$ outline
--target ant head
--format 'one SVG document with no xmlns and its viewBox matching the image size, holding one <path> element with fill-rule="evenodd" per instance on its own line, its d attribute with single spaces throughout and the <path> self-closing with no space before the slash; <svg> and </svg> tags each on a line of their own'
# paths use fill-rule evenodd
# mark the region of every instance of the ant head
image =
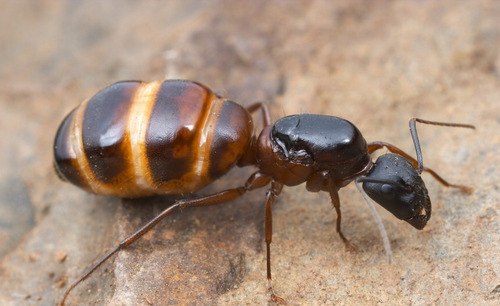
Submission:
<svg viewBox="0 0 500 306">
<path fill-rule="evenodd" d="M 363 182 L 362 186 L 367 195 L 386 209 L 399 219 L 406 221 L 414 227 L 418 229 L 423 229 L 431 215 L 431 204 L 426 187 L 418 172 L 409 161 L 399 155 L 389 153 L 380 156 L 377 160 L 368 174 L 357 181 Z"/>
</svg>

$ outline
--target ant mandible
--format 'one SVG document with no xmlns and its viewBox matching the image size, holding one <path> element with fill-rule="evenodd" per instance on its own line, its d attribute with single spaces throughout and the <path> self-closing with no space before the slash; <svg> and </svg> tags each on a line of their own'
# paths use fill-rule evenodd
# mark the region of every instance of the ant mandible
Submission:
<svg viewBox="0 0 500 306">
<path fill-rule="evenodd" d="M 209 206 L 231 201 L 250 191 L 271 184 L 266 194 L 265 215 L 265 232 L 268 290 L 273 301 L 283 301 L 273 291 L 271 281 L 272 206 L 284 186 L 293 186 L 306 183 L 306 189 L 312 192 L 327 191 L 337 214 L 336 230 L 348 249 L 353 247 L 341 232 L 341 214 L 338 190 L 354 180 L 369 205 L 370 201 L 363 192 L 398 218 L 407 222 L 417 229 L 423 229 L 431 215 L 431 204 L 427 189 L 420 175 L 424 171 L 430 173 L 440 184 L 470 192 L 471 188 L 461 185 L 450 184 L 430 168 L 424 167 L 415 122 L 427 124 L 475 129 L 473 125 L 428 121 L 416 118 L 410 119 L 410 129 L 417 155 L 415 159 L 395 146 L 385 142 L 366 142 L 359 130 L 347 120 L 332 116 L 308 114 L 293 115 L 282 118 L 273 124 L 266 103 L 255 103 L 246 108 L 216 94 L 200 83 L 182 80 L 167 80 L 153 82 L 125 81 L 111 85 L 77 107 L 64 119 L 57 132 L 54 145 L 55 168 L 60 178 L 91 192 L 127 198 L 161 195 L 194 193 L 226 173 L 235 165 L 241 167 L 251 165 L 258 167 L 244 185 L 210 195 L 177 201 L 109 252 L 67 289 L 61 302 L 62 306 L 70 292 L 113 255 L 133 243 L 174 210 L 190 207 Z M 261 110 L 264 128 L 258 136 L 254 134 L 251 114 Z M 375 213 L 389 260 L 391 254 L 387 236 L 380 220 Z M 372 163 L 371 153 L 383 148 L 390 150 Z"/>
</svg>

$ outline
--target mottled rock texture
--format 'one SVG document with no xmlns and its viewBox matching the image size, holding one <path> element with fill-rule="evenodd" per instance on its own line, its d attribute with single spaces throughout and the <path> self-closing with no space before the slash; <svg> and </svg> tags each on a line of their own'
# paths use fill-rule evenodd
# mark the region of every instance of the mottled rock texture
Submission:
<svg viewBox="0 0 500 306">
<path fill-rule="evenodd" d="M 259 2 L 127 1 L 85 2 L 1 1 L 0 6 L 0 138 L 2 142 L 0 160 L 0 305 L 55 304 L 69 286 L 90 264 L 176 199 L 161 197 L 132 201 L 89 194 L 58 180 L 52 168 L 52 141 L 60 121 L 74 106 L 108 84 L 127 79 L 185 78 L 199 81 L 245 106 L 260 99 L 269 103 L 275 119 L 285 115 L 306 112 L 341 116 L 356 124 L 368 141 L 386 140 L 414 154 L 407 121 L 411 117 L 476 124 L 477 131 L 419 126 L 425 163 L 451 181 L 475 187 L 471 195 L 444 187 L 424 173 L 433 204 L 433 216 L 425 229 L 419 232 L 380 209 L 394 252 L 393 264 L 387 264 L 381 237 L 365 203 L 353 185 L 340 190 L 344 233 L 358 249 L 354 252 L 346 251 L 334 228 L 335 215 L 327 195 L 308 193 L 303 186 L 284 189 L 274 209 L 274 238 L 272 246 L 272 262 L 276 292 L 291 304 L 363 304 L 444 305 L 469 304 L 498 305 L 500 301 L 500 58 L 500 1 L 291 1 Z M 146 305 L 150 304 L 267 304 L 264 229 L 264 189 L 219 207 L 188 209 L 174 214 L 134 245 L 120 253 L 74 290 L 68 301 L 72 304 Z M 206 194 L 243 183 L 252 169 L 238 169 L 200 193 Z"/>
</svg>

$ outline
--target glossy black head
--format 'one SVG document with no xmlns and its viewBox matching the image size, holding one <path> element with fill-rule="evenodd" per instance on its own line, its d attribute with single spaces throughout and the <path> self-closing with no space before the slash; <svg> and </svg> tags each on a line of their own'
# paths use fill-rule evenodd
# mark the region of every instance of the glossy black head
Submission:
<svg viewBox="0 0 500 306">
<path fill-rule="evenodd" d="M 366 177 L 360 179 L 363 184 L 363 189 L 371 198 L 398 218 L 407 222 L 418 229 L 423 229 L 431 215 L 431 204 L 426 187 L 423 181 L 417 171 L 408 160 L 399 155 L 388 153 L 379 157 Z"/>
</svg>

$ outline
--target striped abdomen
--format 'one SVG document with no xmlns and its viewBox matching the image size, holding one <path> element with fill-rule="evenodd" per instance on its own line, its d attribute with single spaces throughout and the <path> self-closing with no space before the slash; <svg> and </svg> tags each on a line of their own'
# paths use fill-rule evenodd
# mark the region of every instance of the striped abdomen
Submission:
<svg viewBox="0 0 500 306">
<path fill-rule="evenodd" d="M 249 148 L 253 130 L 252 120 L 249 113 L 241 106 L 216 95 L 203 85 L 189 81 L 170 80 L 147 83 L 134 81 L 120 82 L 107 87 L 74 109 L 64 120 L 57 133 L 54 146 L 55 167 L 61 177 L 82 188 L 97 193 L 125 197 L 137 197 L 158 194 L 177 194 L 190 193 L 200 189 L 225 173 L 236 163 Z"/>
</svg>

